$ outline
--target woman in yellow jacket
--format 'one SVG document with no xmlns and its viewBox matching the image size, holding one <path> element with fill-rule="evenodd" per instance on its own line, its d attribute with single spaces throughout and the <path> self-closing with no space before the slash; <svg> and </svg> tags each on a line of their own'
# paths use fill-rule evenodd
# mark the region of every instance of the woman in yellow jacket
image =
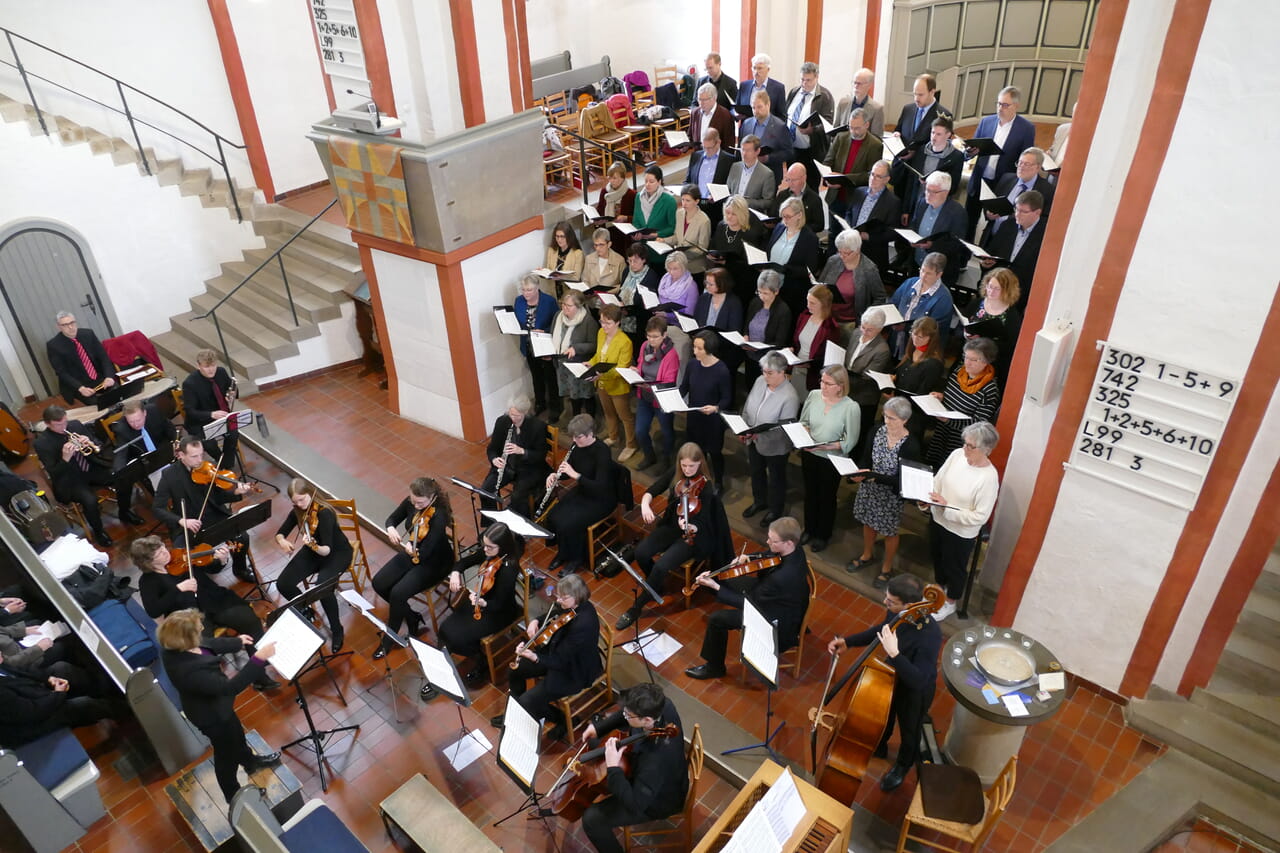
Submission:
<svg viewBox="0 0 1280 853">
<path fill-rule="evenodd" d="M 631 407 L 631 390 L 629 384 L 612 368 L 597 379 L 597 393 L 604 411 L 607 427 L 604 442 L 613 447 L 619 439 L 619 420 L 625 435 L 625 445 L 619 457 L 619 462 L 624 462 L 636 453 L 635 422 Z M 622 314 L 621 307 L 614 305 L 604 305 L 600 311 L 600 329 L 598 333 L 596 352 L 587 364 L 605 363 L 630 367 L 633 362 L 633 351 L 631 339 L 620 329 Z"/>
</svg>

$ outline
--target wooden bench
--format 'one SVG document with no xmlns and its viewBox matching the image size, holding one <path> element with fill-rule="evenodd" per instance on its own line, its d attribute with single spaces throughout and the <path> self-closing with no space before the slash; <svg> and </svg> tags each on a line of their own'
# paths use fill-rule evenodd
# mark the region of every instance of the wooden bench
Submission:
<svg viewBox="0 0 1280 853">
<path fill-rule="evenodd" d="M 393 830 L 398 830 L 422 851 L 454 851 L 472 853 L 479 851 L 492 851 L 498 853 L 501 849 L 490 840 L 448 799 L 443 795 L 421 774 L 416 774 L 380 803 L 379 809 L 389 837 L 394 838 Z"/>
<path fill-rule="evenodd" d="M 212 757 L 183 774 L 164 788 L 170 799 L 197 839 L 206 851 L 218 850 L 235 836 L 228 815 L 228 806 L 215 778 Z M 281 822 L 287 821 L 303 805 L 302 784 L 288 768 L 282 764 L 260 770 L 248 777 L 252 783 L 266 791 L 266 802 L 273 815 Z M 247 742 L 256 754 L 266 754 L 273 751 L 254 729 L 246 733 Z"/>
</svg>

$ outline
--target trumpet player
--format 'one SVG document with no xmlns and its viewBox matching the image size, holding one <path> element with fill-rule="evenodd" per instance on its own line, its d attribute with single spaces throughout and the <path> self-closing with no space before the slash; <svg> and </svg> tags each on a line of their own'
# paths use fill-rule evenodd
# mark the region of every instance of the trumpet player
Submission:
<svg viewBox="0 0 1280 853">
<path fill-rule="evenodd" d="M 90 436 L 89 431 L 80 421 L 68 419 L 66 409 L 52 404 L 41 414 L 46 428 L 38 434 L 34 443 L 38 457 L 50 481 L 54 495 L 60 502 L 79 504 L 96 543 L 109 547 L 113 541 L 104 530 L 96 492 L 98 488 L 112 485 L 111 463 L 98 454 L 100 449 Z M 117 499 L 121 518 L 137 517 L 132 514 L 132 489 L 121 489 Z"/>
<path fill-rule="evenodd" d="M 618 502 L 616 481 L 617 475 L 609 447 L 594 436 L 594 418 L 587 413 L 572 417 L 567 427 L 571 440 L 571 446 L 563 461 L 546 479 L 542 511 L 557 489 L 565 489 L 569 480 L 575 483 L 552 508 L 544 524 L 555 536 L 559 553 L 549 566 L 549 570 L 560 569 L 561 576 L 584 569 L 587 559 L 587 528 L 610 514 Z"/>
<path fill-rule="evenodd" d="M 550 470 L 547 460 L 547 425 L 531 414 L 532 402 L 528 396 L 521 394 L 511 398 L 505 414 L 497 418 L 486 451 L 490 464 L 490 470 L 482 485 L 485 491 L 496 493 L 500 488 L 510 485 L 512 489 L 509 507 L 522 515 L 530 515 L 533 500 L 540 495 Z M 493 501 L 482 498 L 482 508 L 496 509 Z"/>
</svg>

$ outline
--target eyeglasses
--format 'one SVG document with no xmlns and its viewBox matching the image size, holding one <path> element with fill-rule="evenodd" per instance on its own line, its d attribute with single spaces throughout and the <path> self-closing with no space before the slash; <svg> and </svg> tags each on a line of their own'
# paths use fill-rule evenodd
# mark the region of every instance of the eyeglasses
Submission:
<svg viewBox="0 0 1280 853">
<path fill-rule="evenodd" d="M 73 320 L 67 320 L 56 323 L 60 327 L 65 327 L 77 325 L 77 321 Z"/>
<path fill-rule="evenodd" d="M 997 101 L 997 106 L 1000 108 L 1007 109 L 1016 105 L 1012 102 Z"/>
<path fill-rule="evenodd" d="M 936 187 L 926 186 L 926 192 L 932 195 L 934 194 L 945 193 L 949 191 L 940 187 Z"/>
</svg>

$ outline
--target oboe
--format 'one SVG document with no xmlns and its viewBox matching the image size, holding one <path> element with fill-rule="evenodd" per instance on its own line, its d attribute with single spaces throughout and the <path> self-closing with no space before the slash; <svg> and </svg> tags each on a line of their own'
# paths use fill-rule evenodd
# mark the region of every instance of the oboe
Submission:
<svg viewBox="0 0 1280 853">
<path fill-rule="evenodd" d="M 548 487 L 545 494 L 537 508 L 534 515 L 535 520 L 541 518 L 546 507 L 559 482 L 559 475 L 557 475 Z M 561 463 L 560 468 L 563 468 L 569 461 L 576 445 L 571 445 Z"/>
<path fill-rule="evenodd" d="M 509 454 L 507 447 L 511 444 L 514 432 L 514 422 L 509 427 L 503 447 L 504 447 L 503 453 L 501 458 L 502 464 L 499 468 L 494 489 L 495 493 L 501 489 L 505 476 L 509 459 Z"/>
</svg>

